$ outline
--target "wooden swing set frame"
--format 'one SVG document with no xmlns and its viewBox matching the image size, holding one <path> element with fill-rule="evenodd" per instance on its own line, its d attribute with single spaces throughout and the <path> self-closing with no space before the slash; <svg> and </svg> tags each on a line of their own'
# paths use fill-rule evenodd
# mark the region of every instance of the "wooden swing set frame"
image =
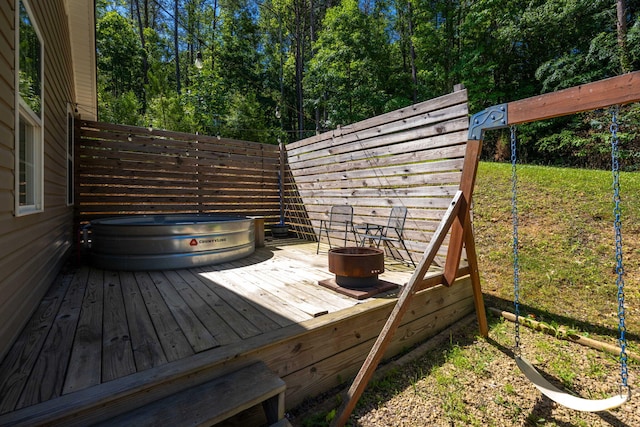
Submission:
<svg viewBox="0 0 640 427">
<path fill-rule="evenodd" d="M 481 288 L 470 210 L 484 134 L 486 130 L 505 128 L 513 125 L 538 121 L 618 105 L 623 105 L 640 101 L 640 70 L 626 74 L 558 91 L 491 107 L 471 116 L 464 163 L 459 187 L 414 272 L 408 283 L 402 288 L 395 306 L 353 382 L 331 426 L 344 426 L 382 358 L 386 349 L 410 304 L 413 295 L 424 287 L 422 282 L 448 232 L 451 231 L 448 251 L 441 284 L 450 287 L 457 277 L 463 248 L 465 248 L 474 297 L 474 301 L 480 332 L 485 338 L 488 334 L 488 326 Z"/>
</svg>

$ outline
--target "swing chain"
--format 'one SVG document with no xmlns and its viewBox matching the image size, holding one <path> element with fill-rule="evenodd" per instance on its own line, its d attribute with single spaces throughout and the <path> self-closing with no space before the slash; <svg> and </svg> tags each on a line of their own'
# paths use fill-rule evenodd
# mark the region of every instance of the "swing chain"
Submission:
<svg viewBox="0 0 640 427">
<path fill-rule="evenodd" d="M 619 168 L 619 151 L 618 118 L 619 109 L 617 106 L 611 109 L 611 113 L 612 121 L 610 126 L 611 138 L 611 154 L 612 164 L 614 215 L 615 249 L 616 269 L 617 278 L 616 279 L 618 304 L 618 315 L 619 323 L 618 327 L 620 352 L 621 374 L 621 382 L 623 388 L 629 389 L 628 380 L 627 356 L 626 349 L 627 343 L 626 336 L 624 296 L 624 276 L 621 226 L 620 185 L 619 177 L 620 173 Z"/>
<path fill-rule="evenodd" d="M 515 330 L 515 344 L 514 353 L 516 357 L 520 357 L 521 353 L 520 346 L 520 320 L 519 293 L 520 289 L 519 276 L 519 259 L 518 248 L 519 244 L 518 233 L 518 219 L 517 196 L 517 172 L 516 168 L 517 158 L 516 146 L 517 141 L 516 136 L 516 127 L 511 125 L 510 130 L 511 156 L 512 170 L 512 213 L 513 235 L 513 271 L 514 293 Z"/>
</svg>

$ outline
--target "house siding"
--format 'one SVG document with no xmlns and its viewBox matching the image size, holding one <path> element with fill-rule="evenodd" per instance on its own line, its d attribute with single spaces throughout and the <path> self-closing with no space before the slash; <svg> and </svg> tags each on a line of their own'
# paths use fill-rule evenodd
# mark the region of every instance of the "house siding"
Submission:
<svg viewBox="0 0 640 427">
<path fill-rule="evenodd" d="M 14 24 L 14 13 L 10 3 L 0 2 L 0 71 L 0 126 L 0 221 L 4 218 L 6 211 L 12 209 L 9 200 L 13 201 L 12 195 L 8 193 L 13 189 L 13 171 L 14 160 L 12 152 L 14 141 L 13 130 L 14 126 L 13 97 L 14 80 L 12 70 L 13 66 L 14 44 L 13 30 Z"/>
<path fill-rule="evenodd" d="M 0 6 L 0 114 L 0 296 L 0 360 L 6 352 L 37 306 L 59 271 L 72 246 L 73 238 L 73 208 L 66 206 L 66 126 L 67 102 L 75 102 L 69 33 L 63 0 L 30 1 L 34 19 L 43 37 L 44 53 L 44 212 L 18 217 L 14 216 L 14 178 L 15 108 L 15 16 L 16 0 L 9 0 Z"/>
</svg>

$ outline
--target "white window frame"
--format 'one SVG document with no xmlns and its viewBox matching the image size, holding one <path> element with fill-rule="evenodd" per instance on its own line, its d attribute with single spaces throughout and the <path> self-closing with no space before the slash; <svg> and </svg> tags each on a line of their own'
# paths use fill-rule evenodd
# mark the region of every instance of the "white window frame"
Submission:
<svg viewBox="0 0 640 427">
<path fill-rule="evenodd" d="M 15 206 L 14 213 L 16 217 L 44 211 L 44 84 L 44 45 L 43 38 L 32 13 L 29 0 L 17 0 L 15 11 L 15 84 L 16 103 L 15 114 L 15 168 L 14 175 L 15 185 L 14 192 Z M 40 43 L 40 115 L 36 114 L 22 98 L 20 94 L 20 63 L 20 2 L 24 5 L 32 25 Z M 20 187 L 20 122 L 21 118 L 32 129 L 29 142 L 31 149 L 32 173 L 28 179 L 32 180 L 30 187 L 32 201 L 27 204 L 21 204 Z"/>
<path fill-rule="evenodd" d="M 66 163 L 67 167 L 66 178 L 66 202 L 67 206 L 73 206 L 75 202 L 75 161 L 74 157 L 75 149 L 75 109 L 67 102 L 67 133 L 66 156 Z"/>
</svg>

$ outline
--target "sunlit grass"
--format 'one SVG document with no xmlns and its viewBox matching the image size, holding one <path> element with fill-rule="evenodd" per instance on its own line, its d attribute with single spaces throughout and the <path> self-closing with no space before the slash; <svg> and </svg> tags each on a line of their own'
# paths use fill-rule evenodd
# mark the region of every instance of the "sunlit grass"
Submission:
<svg viewBox="0 0 640 427">
<path fill-rule="evenodd" d="M 533 309 L 609 328 L 615 327 L 616 320 L 610 317 L 617 309 L 616 288 L 614 271 L 615 263 L 611 172 L 525 165 L 518 168 L 519 253 L 521 298 L 523 304 Z M 481 162 L 479 170 L 474 199 L 474 222 L 479 256 L 480 274 L 485 292 L 506 300 L 513 299 L 513 273 L 511 207 L 511 164 Z M 640 201 L 640 173 L 621 173 L 623 251 L 627 283 L 637 283 L 640 279 Z M 640 291 L 631 287 L 626 294 L 629 308 L 640 304 Z M 638 333 L 640 329 L 640 316 L 628 316 L 628 329 Z"/>
</svg>

